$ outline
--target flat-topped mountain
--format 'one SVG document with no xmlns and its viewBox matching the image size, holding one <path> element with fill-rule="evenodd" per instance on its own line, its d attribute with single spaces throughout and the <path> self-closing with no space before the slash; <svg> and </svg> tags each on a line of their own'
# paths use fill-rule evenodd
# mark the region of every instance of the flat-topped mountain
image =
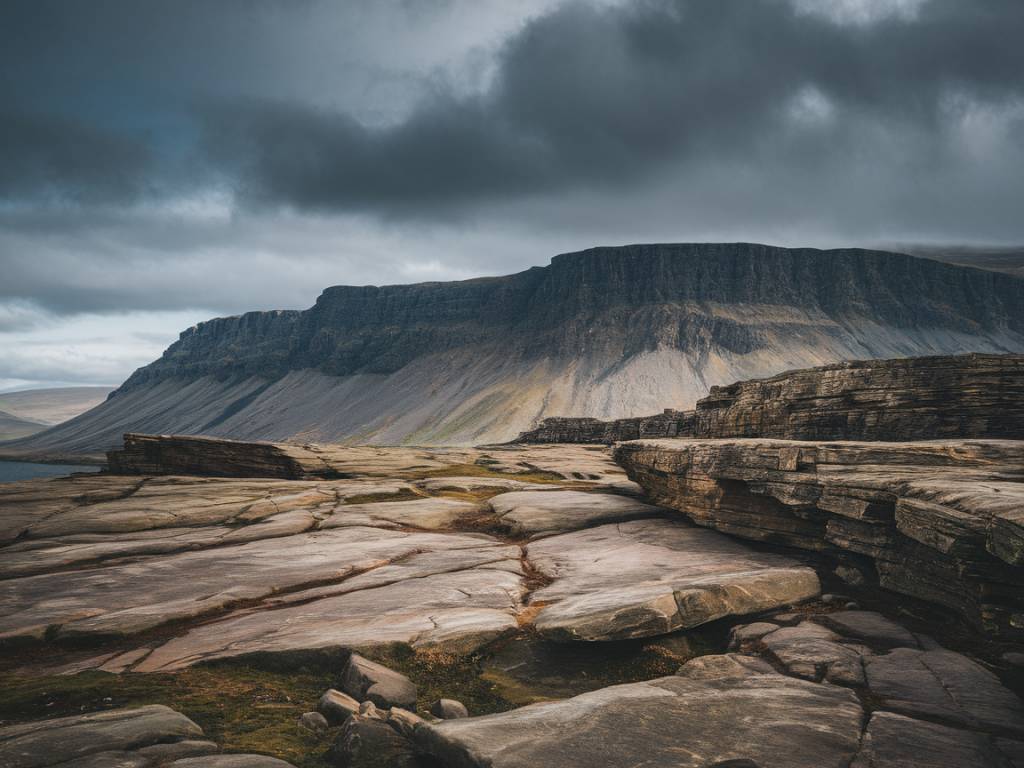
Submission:
<svg viewBox="0 0 1024 768">
<path fill-rule="evenodd" d="M 596 248 L 555 257 L 549 265 L 509 276 L 446 283 L 328 288 L 309 310 L 260 312 L 212 320 L 186 330 L 159 360 L 139 370 L 101 406 L 63 425 L 9 447 L 40 452 L 98 450 L 118 444 L 123 432 L 206 434 L 245 439 L 294 439 L 372 443 L 464 444 L 505 441 L 551 415 L 617 418 L 691 406 L 713 386 L 841 360 L 971 352 L 1024 352 L 1024 279 L 882 251 L 790 249 L 740 243 L 640 245 Z"/>
</svg>

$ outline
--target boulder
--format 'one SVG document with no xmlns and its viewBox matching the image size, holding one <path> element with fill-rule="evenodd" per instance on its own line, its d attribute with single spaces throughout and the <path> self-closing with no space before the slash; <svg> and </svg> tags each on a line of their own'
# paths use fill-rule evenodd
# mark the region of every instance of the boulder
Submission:
<svg viewBox="0 0 1024 768">
<path fill-rule="evenodd" d="M 690 660 L 680 667 L 675 675 L 696 680 L 716 680 L 732 678 L 744 678 L 756 675 L 773 675 L 778 673 L 768 662 L 755 657 L 733 653 L 700 656 Z"/>
<path fill-rule="evenodd" d="M 350 716 L 359 712 L 360 704 L 357 700 L 342 692 L 334 689 L 328 689 L 321 697 L 318 702 L 317 709 L 331 725 L 339 725 L 344 723 Z"/>
<path fill-rule="evenodd" d="M 789 674 L 815 681 L 825 680 L 837 684 L 858 686 L 864 684 L 862 657 L 870 652 L 866 648 L 848 645 L 840 642 L 840 636 L 813 622 L 805 621 L 794 627 L 784 627 L 764 635 L 761 640 L 768 656 L 784 667 Z"/>
<path fill-rule="evenodd" d="M 300 716 L 298 721 L 300 726 L 310 731 L 317 732 L 324 732 L 329 726 L 328 722 L 322 713 L 310 711 L 312 712 L 307 712 Z"/>
<path fill-rule="evenodd" d="M 406 708 L 414 708 L 417 700 L 417 691 L 415 686 L 407 677 L 384 666 L 356 654 L 352 654 L 344 672 L 341 686 L 346 693 L 361 701 L 368 700 L 381 707 L 388 708 L 395 706 Z"/>
<path fill-rule="evenodd" d="M 387 723 L 380 719 L 354 715 L 347 720 L 327 755 L 328 761 L 339 768 L 415 768 L 417 761 L 412 743 L 401 735 Z"/>
<path fill-rule="evenodd" d="M 442 719 L 448 720 L 469 717 L 468 709 L 461 702 L 451 699 L 442 698 L 436 701 L 431 705 L 430 712 L 435 716 Z"/>
</svg>

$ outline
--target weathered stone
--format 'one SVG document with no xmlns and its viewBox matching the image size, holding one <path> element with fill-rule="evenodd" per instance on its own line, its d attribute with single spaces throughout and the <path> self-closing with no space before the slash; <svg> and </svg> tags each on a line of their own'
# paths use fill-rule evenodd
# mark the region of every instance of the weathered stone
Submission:
<svg viewBox="0 0 1024 768">
<path fill-rule="evenodd" d="M 731 678 L 745 678 L 754 675 L 777 674 L 776 670 L 768 663 L 759 658 L 733 653 L 728 654 L 699 656 L 686 662 L 677 672 L 677 676 L 698 680 L 719 680 Z"/>
<path fill-rule="evenodd" d="M 53 765 L 62 768 L 154 768 L 158 766 L 173 766 L 177 768 L 292 768 L 289 764 L 278 759 L 256 755 L 219 755 L 216 744 L 201 739 L 203 732 L 197 725 L 183 715 L 161 705 L 150 705 L 132 709 L 120 709 L 25 723 L 0 728 L 0 765 L 4 768 L 46 768 Z"/>
<path fill-rule="evenodd" d="M 781 556 L 758 553 L 717 534 L 668 520 L 637 520 L 551 537 L 529 544 L 526 557 L 538 572 L 554 579 L 553 583 L 533 592 L 530 603 L 542 606 L 534 624 L 544 636 L 559 640 L 614 640 L 658 635 L 732 615 L 753 613 L 804 600 L 818 594 L 819 586 L 815 572 Z"/>
<path fill-rule="evenodd" d="M 844 689 L 801 681 L 775 674 L 761 674 L 738 678 L 703 680 L 674 677 L 610 687 L 565 700 L 532 705 L 500 714 L 425 724 L 415 730 L 416 745 L 452 768 L 534 768 L 541 765 L 563 768 L 618 768 L 635 763 L 639 755 L 649 768 L 704 768 L 733 760 L 749 759 L 756 765 L 783 768 L 839 768 L 848 764 L 858 750 L 862 712 L 854 694 Z"/>
<path fill-rule="evenodd" d="M 129 751 L 160 743 L 195 739 L 203 737 L 203 731 L 188 718 L 164 706 L 152 705 L 133 709 L 121 709 L 27 723 L 0 728 L 0 764 L 7 768 L 31 768 L 54 765 L 102 752 Z"/>
<path fill-rule="evenodd" d="M 430 498 L 401 501 L 342 505 L 335 508 L 333 514 L 321 524 L 320 529 L 356 526 L 412 527 L 430 530 L 451 528 L 459 518 L 473 513 L 477 508 L 476 504 L 444 498 Z"/>
<path fill-rule="evenodd" d="M 381 712 L 373 701 L 363 701 L 359 706 L 358 714 L 363 717 L 368 718 L 381 719 L 381 720 L 385 719 Z"/>
<path fill-rule="evenodd" d="M 845 685 L 864 685 L 862 657 L 869 652 L 865 649 L 843 644 L 836 634 L 817 624 L 805 621 L 794 627 L 784 627 L 763 636 L 761 642 L 767 650 L 768 655 L 784 667 L 788 673 L 805 679 L 818 681 L 822 680 Z"/>
<path fill-rule="evenodd" d="M 393 706 L 408 708 L 416 706 L 417 694 L 415 685 L 403 675 L 357 654 L 352 654 L 342 678 L 342 688 L 351 696 L 361 701 L 369 701 L 386 708 Z"/>
<path fill-rule="evenodd" d="M 859 639 L 873 646 L 886 647 L 919 647 L 917 639 L 909 630 L 875 612 L 855 610 L 845 610 L 821 616 L 821 621 L 842 635 Z"/>
<path fill-rule="evenodd" d="M 370 527 L 349 527 L 151 559 L 143 563 L 0 581 L 0 637 L 42 637 L 51 626 L 59 625 L 58 635 L 68 637 L 135 633 L 174 620 L 186 619 L 221 611 L 239 601 L 263 599 L 282 591 L 295 591 L 327 581 L 337 581 L 420 552 L 482 547 L 490 552 L 482 559 L 496 561 L 509 556 L 492 540 L 479 537 L 385 531 Z M 146 589 L 138 589 L 140 578 L 144 578 Z M 465 557 L 475 559 L 471 549 Z"/>
<path fill-rule="evenodd" d="M 680 511 L 699 524 L 747 538 L 837 554 L 852 552 L 872 558 L 881 587 L 955 609 L 980 629 L 997 637 L 1024 638 L 1024 572 L 1017 566 L 1015 541 L 1024 531 L 1024 483 L 1018 468 L 1024 464 L 1024 441 L 1005 440 L 887 443 L 846 442 L 832 443 L 773 440 L 672 440 L 623 443 L 616 447 L 615 456 L 658 504 Z"/>
<path fill-rule="evenodd" d="M 413 557 L 385 574 L 374 571 L 345 582 L 336 595 L 303 602 L 301 593 L 289 596 L 295 602 L 231 615 L 221 620 L 200 625 L 158 647 L 133 670 L 138 671 L 169 671 L 205 661 L 257 654 L 284 654 L 299 650 L 375 647 L 400 642 L 419 647 L 436 647 L 455 653 L 469 653 L 515 629 L 522 584 L 520 573 L 488 566 L 448 572 L 429 567 L 417 569 Z"/>
<path fill-rule="evenodd" d="M 314 732 L 321 732 L 326 730 L 329 725 L 324 715 L 319 712 L 314 712 L 310 711 L 301 715 L 298 722 L 301 727 Z"/>
<path fill-rule="evenodd" d="M 336 740 L 328 753 L 328 758 L 331 763 L 339 768 L 415 768 L 416 758 L 412 743 L 402 736 L 393 728 L 381 719 L 355 715 L 347 720 Z"/>
<path fill-rule="evenodd" d="M 767 634 L 778 629 L 779 625 L 768 622 L 757 622 L 749 624 L 736 626 L 730 632 L 729 646 L 730 650 L 737 649 L 745 644 L 759 640 Z"/>
<path fill-rule="evenodd" d="M 408 739 L 412 739 L 415 730 L 421 723 L 425 722 L 424 719 L 412 712 L 399 707 L 392 707 L 388 712 L 387 721 L 391 726 L 397 730 L 399 734 Z"/>
<path fill-rule="evenodd" d="M 178 760 L 168 764 L 168 768 L 293 768 L 289 763 L 272 757 L 261 755 L 231 754 L 220 754 L 207 756 L 195 757 Z"/>
<path fill-rule="evenodd" d="M 318 711 L 322 714 L 331 725 L 339 725 L 345 722 L 350 716 L 359 712 L 360 702 L 343 692 L 333 689 L 329 689 L 320 698 L 317 707 Z"/>
<path fill-rule="evenodd" d="M 465 706 L 461 702 L 450 699 L 443 698 L 436 701 L 431 705 L 430 712 L 437 717 L 443 719 L 448 720 L 468 717 L 469 713 Z"/>
<path fill-rule="evenodd" d="M 982 734 L 914 719 L 889 712 L 876 712 L 872 716 L 865 733 L 862 748 L 850 768 L 953 768 L 1011 768 L 1019 764 L 1008 759 L 1007 754 L 1014 745 L 1007 744 L 1003 749 L 992 739 Z"/>
<path fill-rule="evenodd" d="M 906 715 L 937 720 L 967 728 L 1024 737 L 1024 706 L 1014 694 L 1002 686 L 995 675 L 961 654 L 946 650 L 923 651 L 899 648 L 887 654 L 864 658 L 867 682 L 872 694 L 884 702 L 884 708 Z"/>
<path fill-rule="evenodd" d="M 591 527 L 596 525 L 633 519 L 656 517 L 662 514 L 663 510 L 632 498 L 605 493 L 589 493 L 567 490 L 549 491 L 525 491 L 500 494 L 490 499 L 489 503 L 501 522 L 509 527 L 514 534 L 527 535 L 558 533 Z"/>
</svg>

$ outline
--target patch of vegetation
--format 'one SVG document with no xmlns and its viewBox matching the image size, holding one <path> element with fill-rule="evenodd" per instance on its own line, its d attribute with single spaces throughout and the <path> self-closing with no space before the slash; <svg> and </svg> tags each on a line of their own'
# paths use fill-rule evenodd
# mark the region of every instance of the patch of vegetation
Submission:
<svg viewBox="0 0 1024 768">
<path fill-rule="evenodd" d="M 0 723 L 75 715 L 85 712 L 161 703 L 185 714 L 203 729 L 207 737 L 229 752 L 250 752 L 275 756 L 302 768 L 323 768 L 329 764 L 322 757 L 339 732 L 336 727 L 319 736 L 297 725 L 299 715 L 313 709 L 324 690 L 337 684 L 337 671 L 305 669 L 287 673 L 236 666 L 198 667 L 171 674 L 113 674 L 93 671 L 70 675 L 38 676 L 26 677 L 8 674 L 0 676 Z"/>
<path fill-rule="evenodd" d="M 525 470 L 521 472 L 501 472 L 482 465 L 478 463 L 451 464 L 441 468 L 429 470 L 422 473 L 422 478 L 447 477 L 480 477 L 510 479 L 532 483 L 553 483 L 562 484 L 566 482 L 565 478 L 554 472 L 535 470 Z"/>
<path fill-rule="evenodd" d="M 360 652 L 365 656 L 407 676 L 418 688 L 417 710 L 421 715 L 428 713 L 431 704 L 441 698 L 451 698 L 462 702 L 473 716 L 505 711 L 515 706 L 513 702 L 502 696 L 497 685 L 483 677 L 483 656 L 475 654 L 469 656 L 452 654 L 430 649 L 414 649 L 402 643 Z"/>
<path fill-rule="evenodd" d="M 425 497 L 411 489 L 404 489 L 394 492 L 384 492 L 361 494 L 346 497 L 344 501 L 345 505 L 404 501 L 421 499 Z"/>
</svg>

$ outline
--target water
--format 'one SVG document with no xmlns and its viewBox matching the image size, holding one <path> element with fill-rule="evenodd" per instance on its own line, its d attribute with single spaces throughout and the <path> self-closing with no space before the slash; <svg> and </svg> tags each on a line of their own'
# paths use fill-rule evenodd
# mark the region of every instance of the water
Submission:
<svg viewBox="0 0 1024 768">
<path fill-rule="evenodd" d="M 91 465 L 49 464 L 12 461 L 0 461 L 0 483 L 12 482 L 36 478 L 65 476 L 75 472 L 98 472 L 102 467 Z"/>
</svg>

